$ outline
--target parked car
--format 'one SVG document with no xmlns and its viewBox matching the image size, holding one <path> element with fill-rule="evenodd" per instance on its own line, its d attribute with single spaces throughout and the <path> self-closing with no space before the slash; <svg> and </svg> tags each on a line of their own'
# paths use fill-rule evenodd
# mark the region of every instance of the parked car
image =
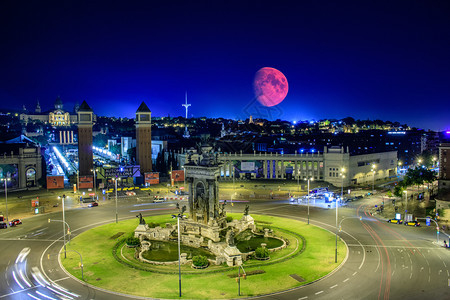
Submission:
<svg viewBox="0 0 450 300">
<path fill-rule="evenodd" d="M 98 206 L 98 202 L 92 202 L 88 204 L 88 207 L 94 207 Z"/>
<path fill-rule="evenodd" d="M 406 221 L 408 222 L 404 222 L 404 225 L 408 226 L 412 226 L 419 227 L 420 225 L 421 224 L 417 221 Z"/>
<path fill-rule="evenodd" d="M 390 219 L 386 222 L 390 223 L 397 224 L 401 224 L 404 222 L 400 219 Z"/>
<path fill-rule="evenodd" d="M 7 224 L 4 222 L 0 222 L 0 228 L 5 229 L 3 228 L 7 228 Z"/>
<path fill-rule="evenodd" d="M 22 222 L 20 219 L 13 219 L 13 220 L 9 222 L 10 227 L 15 226 L 23 223 Z"/>
</svg>

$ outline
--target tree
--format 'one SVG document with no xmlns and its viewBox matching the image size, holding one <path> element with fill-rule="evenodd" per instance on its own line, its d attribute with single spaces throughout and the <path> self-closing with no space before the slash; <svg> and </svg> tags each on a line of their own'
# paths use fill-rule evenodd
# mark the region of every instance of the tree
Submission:
<svg viewBox="0 0 450 300">
<path fill-rule="evenodd" d="M 107 145 L 108 141 L 108 137 L 104 134 L 98 134 L 93 137 L 93 145 L 99 147 L 103 148 Z"/>
<path fill-rule="evenodd" d="M 127 150 L 127 154 L 131 162 L 132 161 L 136 161 L 136 147 L 132 147 L 134 148 L 131 148 Z"/>
<path fill-rule="evenodd" d="M 114 145 L 110 148 L 110 150 L 111 152 L 115 154 L 119 154 L 120 156 L 121 152 L 121 146 L 118 144 Z"/>
</svg>

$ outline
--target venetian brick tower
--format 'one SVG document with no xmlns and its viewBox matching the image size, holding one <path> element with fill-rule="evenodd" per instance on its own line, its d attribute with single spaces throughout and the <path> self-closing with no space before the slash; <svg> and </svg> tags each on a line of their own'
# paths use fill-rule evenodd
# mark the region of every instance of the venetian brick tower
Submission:
<svg viewBox="0 0 450 300">
<path fill-rule="evenodd" d="M 136 154 L 137 162 L 140 166 L 141 175 L 145 175 L 143 174 L 152 171 L 151 143 L 151 112 L 147 105 L 143 101 L 136 112 L 136 117 L 135 121 L 136 127 Z"/>
<path fill-rule="evenodd" d="M 93 111 L 85 101 L 79 107 L 78 113 L 78 150 L 79 176 L 92 176 L 91 168 L 93 170 L 93 152 L 92 148 L 93 144 L 93 135 L 92 131 L 93 121 Z"/>
</svg>

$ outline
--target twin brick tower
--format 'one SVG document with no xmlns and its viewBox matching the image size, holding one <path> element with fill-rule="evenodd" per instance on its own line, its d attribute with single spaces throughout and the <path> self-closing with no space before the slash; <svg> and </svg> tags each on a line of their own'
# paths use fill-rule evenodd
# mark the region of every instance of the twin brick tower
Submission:
<svg viewBox="0 0 450 300">
<path fill-rule="evenodd" d="M 92 177 L 93 173 L 93 136 L 92 132 L 93 122 L 93 111 L 85 101 L 83 101 L 78 110 L 78 144 L 79 176 Z M 143 177 L 145 173 L 152 171 L 151 142 L 151 111 L 143 101 L 136 112 L 136 154 L 137 164 L 140 165 L 140 172 Z"/>
</svg>

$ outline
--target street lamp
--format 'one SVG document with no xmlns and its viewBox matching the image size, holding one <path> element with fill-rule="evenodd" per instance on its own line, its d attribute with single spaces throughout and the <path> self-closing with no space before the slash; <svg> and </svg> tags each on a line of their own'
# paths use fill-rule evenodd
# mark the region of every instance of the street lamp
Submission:
<svg viewBox="0 0 450 300">
<path fill-rule="evenodd" d="M 117 178 L 113 178 L 113 179 L 115 182 L 115 209 L 116 223 L 118 223 L 118 205 L 117 188 L 117 181 L 121 179 L 119 178 L 115 177 Z"/>
<path fill-rule="evenodd" d="M 372 196 L 374 193 L 374 184 L 375 176 L 376 170 L 375 172 L 376 166 L 375 164 L 372 164 L 372 168 L 371 170 L 373 174 L 373 179 L 372 192 Z"/>
<path fill-rule="evenodd" d="M 336 200 L 336 226 L 335 243 L 335 263 L 337 263 L 337 237 L 339 228 L 338 225 L 338 207 L 339 205 L 337 197 Z M 341 180 L 341 199 L 343 195 L 343 183 L 345 175 L 344 176 L 345 169 L 343 168 L 341 168 L 341 174 L 340 172 Z"/>
<path fill-rule="evenodd" d="M 61 198 L 61 196 L 58 196 L 58 199 L 62 199 L 62 205 L 63 223 L 63 227 L 64 245 L 64 249 L 65 253 L 64 254 L 64 258 L 66 258 L 66 232 L 65 225 L 66 227 L 65 216 L 65 211 L 64 204 L 66 196 L 64 194 Z"/>
<path fill-rule="evenodd" d="M 77 168 L 77 191 L 79 192 L 80 187 L 79 184 L 79 171 Z"/>
<path fill-rule="evenodd" d="M 307 180 L 307 207 L 308 223 L 307 223 L 309 226 L 310 222 L 310 211 L 309 207 L 310 197 L 310 181 L 312 181 L 315 179 L 312 177 L 304 180 Z"/>
<path fill-rule="evenodd" d="M 91 170 L 93 172 L 94 178 L 94 183 L 93 181 L 94 187 L 94 192 L 95 196 L 97 196 L 96 191 L 96 170 L 95 168 Z"/>
<path fill-rule="evenodd" d="M 186 175 L 186 171 L 184 166 L 182 166 L 183 172 L 183 177 L 184 181 L 183 185 L 184 193 L 186 191 L 185 182 Z"/>
<path fill-rule="evenodd" d="M 178 242 L 178 253 L 179 273 L 179 297 L 183 296 L 182 295 L 181 288 L 181 259 L 180 246 L 181 240 L 180 223 L 180 219 L 184 218 L 185 216 L 183 215 L 186 210 L 186 206 L 184 206 L 180 209 L 179 203 L 177 203 L 177 206 L 176 206 L 179 211 L 180 212 L 176 215 L 172 215 L 172 218 L 177 218 L 177 222 Z"/>
<path fill-rule="evenodd" d="M 404 219 L 406 222 L 407 207 L 408 201 L 408 197 L 407 190 L 405 190 L 402 192 L 406 194 L 405 197 L 406 201 L 405 210 L 405 215 Z"/>
<path fill-rule="evenodd" d="M 6 220 L 8 224 L 9 219 L 8 214 L 7 197 L 7 182 L 11 180 L 9 177 L 2 178 L 3 182 L 4 180 L 5 190 L 5 197 L 6 213 Z"/>
</svg>

